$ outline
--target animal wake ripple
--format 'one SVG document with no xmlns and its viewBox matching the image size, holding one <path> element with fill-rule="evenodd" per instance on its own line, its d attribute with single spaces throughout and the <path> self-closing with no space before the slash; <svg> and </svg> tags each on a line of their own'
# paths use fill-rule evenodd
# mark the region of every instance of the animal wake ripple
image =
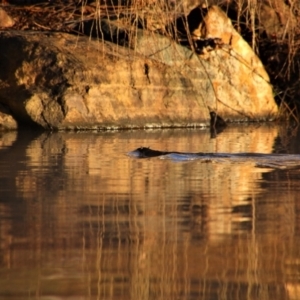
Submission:
<svg viewBox="0 0 300 300">
<path fill-rule="evenodd" d="M 285 169 L 288 168 L 300 168 L 300 154 L 275 154 L 253 153 L 206 153 L 200 152 L 196 153 L 180 152 L 175 152 L 154 150 L 149 148 L 141 147 L 127 153 L 127 155 L 131 157 L 140 159 L 151 158 L 156 157 L 160 159 L 166 159 L 171 160 L 175 162 L 181 162 L 194 161 L 209 162 L 222 163 L 226 162 L 233 163 L 241 163 L 250 162 L 254 163 L 256 167 L 267 168 Z"/>
</svg>

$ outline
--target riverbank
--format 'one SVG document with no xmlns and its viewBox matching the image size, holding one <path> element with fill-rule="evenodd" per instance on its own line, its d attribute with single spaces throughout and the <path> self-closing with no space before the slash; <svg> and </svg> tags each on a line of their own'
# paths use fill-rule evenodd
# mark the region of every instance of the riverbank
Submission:
<svg viewBox="0 0 300 300">
<path fill-rule="evenodd" d="M 16 120 L 16 127 L 23 122 L 35 124 L 46 129 L 95 129 L 169 127 L 198 127 L 209 125 L 209 107 L 230 122 L 269 121 L 278 118 L 278 108 L 285 107 L 288 116 L 293 116 L 292 106 L 286 105 L 289 94 L 273 84 L 284 73 L 272 74 L 271 80 L 259 58 L 245 40 L 252 41 L 252 47 L 265 55 L 261 58 L 269 61 L 264 67 L 272 69 L 272 65 L 281 66 L 272 55 L 266 58 L 266 52 L 261 50 L 262 43 L 256 44 L 256 38 L 262 35 L 258 30 L 249 35 L 249 28 L 238 26 L 228 5 L 227 14 L 232 16 L 231 22 L 219 7 L 193 6 L 189 0 L 176 7 L 167 1 L 159 4 L 132 2 L 127 5 L 104 5 L 99 1 L 71 4 L 63 4 L 57 1 L 26 6 L 1 5 L 3 9 L 11 19 L 0 37 L 2 62 L 5 67 L 2 71 L 0 90 L 1 113 L 9 111 Z M 266 40 L 275 41 L 268 29 Z"/>
</svg>

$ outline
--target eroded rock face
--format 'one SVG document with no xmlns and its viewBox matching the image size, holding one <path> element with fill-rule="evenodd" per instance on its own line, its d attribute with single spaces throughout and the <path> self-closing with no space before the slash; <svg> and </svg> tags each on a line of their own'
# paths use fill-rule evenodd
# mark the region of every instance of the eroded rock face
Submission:
<svg viewBox="0 0 300 300">
<path fill-rule="evenodd" d="M 205 51 L 200 55 L 164 36 L 144 30 L 138 30 L 136 39 L 130 45 L 131 49 L 111 43 L 90 40 L 86 37 L 79 37 L 61 33 L 17 32 L 0 32 L 0 103 L 4 103 L 18 122 L 25 122 L 35 124 L 44 128 L 63 129 L 98 129 L 111 128 L 180 127 L 209 125 L 209 106 L 226 120 L 237 121 L 252 121 L 271 120 L 275 118 L 278 110 L 272 94 L 269 78 L 260 61 L 248 45 L 233 28 L 230 21 L 218 7 L 212 6 L 199 27 L 200 38 L 218 38 L 223 45 L 209 52 Z"/>
<path fill-rule="evenodd" d="M 80 38 L 66 34 L 49 34 L 33 32 L 2 32 L 0 38 L 0 63 L 2 67 L 0 71 L 0 102 L 8 106 L 14 117 L 20 122 L 33 123 L 45 128 L 64 129 L 82 129 L 152 127 L 170 127 L 201 126 L 209 124 L 209 114 L 198 90 L 190 79 L 171 67 L 137 54 L 133 51 L 113 44 L 90 41 L 84 37 Z"/>
</svg>

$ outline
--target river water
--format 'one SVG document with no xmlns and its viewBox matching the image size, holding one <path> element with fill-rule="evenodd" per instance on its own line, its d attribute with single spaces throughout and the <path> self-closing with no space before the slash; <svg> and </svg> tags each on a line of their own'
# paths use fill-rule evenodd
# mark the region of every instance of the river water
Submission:
<svg viewBox="0 0 300 300">
<path fill-rule="evenodd" d="M 224 299 L 268 299 L 273 300 L 300 299 L 300 163 L 270 167 L 256 165 L 254 161 L 198 160 L 180 162 L 169 159 L 152 158 L 140 159 L 125 155 L 130 151 L 142 146 L 165 151 L 225 153 L 267 153 L 300 154 L 300 131 L 275 124 L 263 125 L 250 125 L 230 127 L 213 139 L 207 129 L 60 133 L 34 133 L 26 131 L 4 133 L 0 134 L 0 299 L 203 299 L 207 300 Z"/>
</svg>

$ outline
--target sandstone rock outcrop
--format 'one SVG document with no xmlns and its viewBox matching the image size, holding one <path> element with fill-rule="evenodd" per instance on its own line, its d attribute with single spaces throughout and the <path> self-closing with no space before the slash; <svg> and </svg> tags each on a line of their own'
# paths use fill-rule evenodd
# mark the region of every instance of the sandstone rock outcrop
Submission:
<svg viewBox="0 0 300 300">
<path fill-rule="evenodd" d="M 201 28 L 205 28 L 203 38 L 220 38 L 224 46 L 203 55 L 198 55 L 191 50 L 178 44 L 170 38 L 144 30 L 138 30 L 136 38 L 130 48 L 122 47 L 116 44 L 102 41 L 92 41 L 85 37 L 79 37 L 63 33 L 19 32 L 0 32 L 0 103 L 5 104 L 18 122 L 26 122 L 50 129 L 89 129 L 202 126 L 209 125 L 209 106 L 218 112 L 224 119 L 234 121 L 250 121 L 271 120 L 275 118 L 278 110 L 273 97 L 269 79 L 262 65 L 249 46 L 233 28 L 230 21 L 218 7 L 211 7 Z"/>
<path fill-rule="evenodd" d="M 152 127 L 202 126 L 209 123 L 209 116 L 199 91 L 193 84 L 191 80 L 179 72 L 175 72 L 172 68 L 161 63 L 139 55 L 132 50 L 123 48 L 113 44 L 89 41 L 84 37 L 79 38 L 68 34 L 25 32 L 2 32 L 0 38 L 0 63 L 2 67 L 0 71 L 0 102 L 5 103 L 18 121 L 37 124 L 43 128 L 64 129 L 82 129 Z M 149 74 L 145 74 L 146 65 L 150 69 Z"/>
</svg>

